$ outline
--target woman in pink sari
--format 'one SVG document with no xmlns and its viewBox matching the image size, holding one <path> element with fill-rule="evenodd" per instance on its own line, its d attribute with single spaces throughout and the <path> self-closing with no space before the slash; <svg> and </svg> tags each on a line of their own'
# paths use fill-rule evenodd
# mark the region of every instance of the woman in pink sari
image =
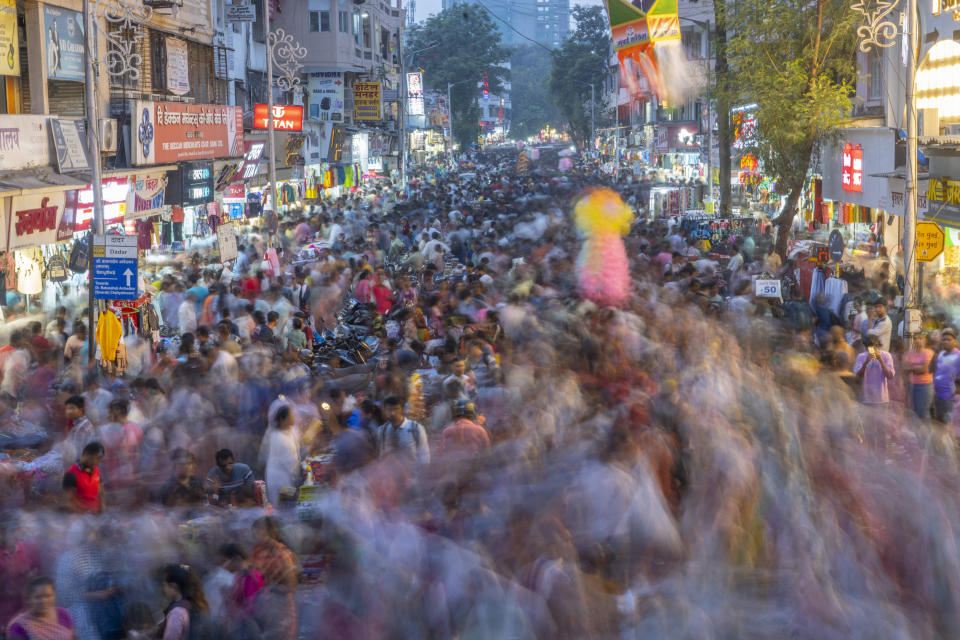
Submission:
<svg viewBox="0 0 960 640">
<path fill-rule="evenodd" d="M 13 618 L 7 628 L 7 640 L 76 640 L 72 619 L 66 610 L 55 606 L 56 595 L 53 581 L 45 576 L 31 579 L 27 586 L 26 599 L 27 609 Z"/>
</svg>

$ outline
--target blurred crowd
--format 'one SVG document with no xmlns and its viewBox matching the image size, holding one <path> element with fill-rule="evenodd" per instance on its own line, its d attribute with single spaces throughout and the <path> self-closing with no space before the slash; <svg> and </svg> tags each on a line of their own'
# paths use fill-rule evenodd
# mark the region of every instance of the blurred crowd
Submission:
<svg viewBox="0 0 960 640">
<path fill-rule="evenodd" d="M 583 166 L 561 175 L 515 176 L 511 162 L 486 158 L 468 174 L 421 172 L 403 189 L 371 188 L 284 218 L 276 235 L 245 228 L 238 260 L 224 266 L 208 251 L 190 253 L 151 274 L 159 336 L 124 335 L 125 365 L 104 366 L 99 347 L 90 353 L 82 305 L 62 306 L 53 318 L 12 317 L 0 356 L 0 431 L 11 440 L 0 466 L 4 515 L 0 522 L 0 621 L 10 638 L 462 638 L 948 638 L 960 636 L 959 473 L 951 411 L 960 362 L 955 333 L 945 328 L 905 346 L 888 312 L 896 267 L 884 282 L 851 283 L 850 307 L 826 317 L 789 284 L 798 257 L 782 261 L 766 228 L 716 248 L 686 237 L 672 221 L 641 214 L 625 241 L 631 276 L 628 304 L 602 308 L 577 296 L 576 258 L 581 244 L 570 219 L 578 193 L 610 180 Z M 783 281 L 783 299 L 756 298 L 752 280 L 767 273 Z M 636 201 L 635 185 L 615 187 Z"/>
</svg>

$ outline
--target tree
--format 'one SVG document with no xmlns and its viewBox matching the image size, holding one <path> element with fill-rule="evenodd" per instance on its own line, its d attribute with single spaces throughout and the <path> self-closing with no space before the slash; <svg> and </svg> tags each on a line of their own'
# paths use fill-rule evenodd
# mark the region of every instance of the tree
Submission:
<svg viewBox="0 0 960 640">
<path fill-rule="evenodd" d="M 548 74 L 544 72 L 551 64 L 551 53 L 540 46 L 529 45 L 517 48 L 511 57 L 511 137 L 521 139 L 537 134 L 547 124 L 557 127 L 561 115 L 551 97 Z"/>
<path fill-rule="evenodd" d="M 590 124 L 589 109 L 584 106 L 589 102 L 591 84 L 595 85 L 597 94 L 602 94 L 602 84 L 608 70 L 608 57 L 610 48 L 609 25 L 602 6 L 588 7 L 574 7 L 573 14 L 577 26 L 574 32 L 566 38 L 559 51 L 554 51 L 550 76 L 550 92 L 562 117 L 567 121 L 574 139 L 581 144 L 590 137 Z"/>
<path fill-rule="evenodd" d="M 731 30 L 728 50 L 732 79 L 740 88 L 745 98 L 757 104 L 755 136 L 748 144 L 762 162 L 765 172 L 776 179 L 778 193 L 787 197 L 774 223 L 777 228 L 776 250 L 785 259 L 788 236 L 815 152 L 819 144 L 832 137 L 850 113 L 856 70 L 856 18 L 845 0 L 815 0 L 798 3 L 782 0 L 738 0 L 726 7 Z"/>
<path fill-rule="evenodd" d="M 403 53 L 409 66 L 416 65 L 425 68 L 424 81 L 428 87 L 446 93 L 448 83 L 461 83 L 451 88 L 452 109 L 454 116 L 454 136 L 463 148 L 476 141 L 479 131 L 479 110 L 476 85 L 471 80 L 481 81 L 486 73 L 490 93 L 495 94 L 501 90 L 509 70 L 501 64 L 509 60 L 509 51 L 501 45 L 501 34 L 485 10 L 475 5 L 458 4 L 452 8 L 435 15 L 409 29 Z M 410 52 L 420 51 L 411 61 Z"/>
</svg>

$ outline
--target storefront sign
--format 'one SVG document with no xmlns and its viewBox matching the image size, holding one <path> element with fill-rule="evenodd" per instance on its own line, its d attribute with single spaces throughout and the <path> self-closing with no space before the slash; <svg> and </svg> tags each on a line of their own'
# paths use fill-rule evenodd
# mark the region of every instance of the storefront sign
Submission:
<svg viewBox="0 0 960 640">
<path fill-rule="evenodd" d="M 52 137 L 57 156 L 57 168 L 60 173 L 84 171 L 88 171 L 90 167 L 85 140 L 85 136 L 81 134 L 83 127 L 83 121 L 50 119 L 49 124 Z"/>
<path fill-rule="evenodd" d="M 731 121 L 733 125 L 734 141 L 732 146 L 736 149 L 742 149 L 751 146 L 755 142 L 756 120 L 755 115 L 751 109 L 756 108 L 756 105 L 750 105 L 745 107 L 740 107 L 732 110 L 731 117 Z"/>
<path fill-rule="evenodd" d="M 344 116 L 344 84 L 342 72 L 315 72 L 309 74 L 308 82 L 309 98 L 309 119 L 318 120 L 324 122 L 343 122 Z"/>
<path fill-rule="evenodd" d="M 422 74 L 418 72 L 407 73 L 408 115 L 420 116 L 425 114 L 424 106 Z"/>
<path fill-rule="evenodd" d="M 353 87 L 354 91 L 354 119 L 360 121 L 376 121 L 381 120 L 381 87 L 379 82 L 356 82 Z"/>
<path fill-rule="evenodd" d="M 302 131 L 303 115 L 303 107 L 292 105 L 273 105 L 273 121 L 274 129 L 278 131 L 288 131 L 297 132 Z M 264 104 L 256 104 L 254 114 L 254 128 L 264 130 L 269 129 L 269 120 L 268 105 Z"/>
<path fill-rule="evenodd" d="M 50 166 L 52 162 L 47 121 L 49 116 L 17 115 L 0 115 L 0 170 L 14 170 Z"/>
<path fill-rule="evenodd" d="M 211 163 L 189 163 L 182 168 L 182 205 L 187 206 L 194 206 L 213 201 L 213 168 Z"/>
<path fill-rule="evenodd" d="M 84 56 L 85 52 L 84 33 L 81 13 L 44 4 L 44 26 L 46 34 L 47 66 L 47 78 L 83 82 L 85 78 Z"/>
<path fill-rule="evenodd" d="M 133 164 L 141 165 L 175 162 L 186 160 L 233 157 L 241 155 L 243 146 L 243 124 L 242 107 L 161 102 L 135 101 L 132 132 L 134 153 Z"/>
<path fill-rule="evenodd" d="M 929 221 L 918 221 L 916 229 L 916 257 L 919 262 L 930 262 L 934 260 L 943 252 L 945 244 L 945 235 L 943 230 L 937 223 Z"/>
<path fill-rule="evenodd" d="M 842 187 L 844 191 L 858 192 L 862 192 L 863 180 L 863 152 L 860 144 L 854 145 L 847 143 L 844 146 L 842 154 Z"/>
<path fill-rule="evenodd" d="M 248 141 L 245 143 L 246 149 L 245 155 L 240 167 L 231 182 L 235 183 L 244 182 L 249 180 L 256 176 L 259 168 L 259 164 L 263 156 L 265 147 L 265 142 L 259 141 Z"/>
<path fill-rule="evenodd" d="M 8 250 L 24 249 L 57 242 L 57 231 L 65 200 L 63 191 L 53 191 L 43 194 L 12 197 L 10 225 L 8 232 L 9 242 Z"/>
<path fill-rule="evenodd" d="M 171 94 L 182 96 L 190 92 L 189 73 L 189 62 L 188 43 L 183 40 L 167 37 L 166 42 L 166 65 L 167 87 Z"/>
<path fill-rule="evenodd" d="M 123 221 L 127 208 L 127 201 L 130 190 L 130 176 L 114 178 L 103 178 L 102 183 L 102 195 L 104 211 L 104 221 L 106 225 L 114 224 Z M 74 232 L 86 230 L 90 228 L 94 213 L 94 203 L 92 187 L 89 185 L 78 193 L 76 211 L 73 216 L 74 226 Z"/>
<path fill-rule="evenodd" d="M 752 154 L 747 154 L 742 156 L 740 160 L 740 169 L 744 171 L 756 172 L 758 169 L 758 159 Z"/>
<path fill-rule="evenodd" d="M 960 22 L 960 0 L 932 0 L 932 15 L 938 16 L 942 13 L 947 14 L 952 14 L 954 21 Z"/>
<path fill-rule="evenodd" d="M 165 201 L 165 192 L 167 184 L 167 180 L 165 172 L 155 174 L 138 174 L 133 177 L 133 188 L 129 190 L 125 220 L 135 220 L 161 214 Z"/>
<path fill-rule="evenodd" d="M 232 184 L 227 186 L 223 192 L 223 201 L 225 204 L 232 203 L 246 203 L 246 185 L 241 183 L 242 184 Z"/>
<path fill-rule="evenodd" d="M 951 180 L 943 178 L 930 178 L 926 197 L 929 202 L 940 203 L 944 203 L 950 205 L 960 205 L 960 180 Z"/>
<path fill-rule="evenodd" d="M 16 0 L 0 0 L 0 75 L 7 75 L 18 76 L 20 72 Z"/>
<path fill-rule="evenodd" d="M 256 10 L 250 0 L 234 0 L 232 4 L 225 4 L 225 15 L 227 23 L 250 22 L 256 22 Z"/>
</svg>

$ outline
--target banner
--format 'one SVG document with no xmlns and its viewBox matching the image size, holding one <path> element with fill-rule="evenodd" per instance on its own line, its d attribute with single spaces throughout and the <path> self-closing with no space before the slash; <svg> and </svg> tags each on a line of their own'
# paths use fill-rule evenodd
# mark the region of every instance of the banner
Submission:
<svg viewBox="0 0 960 640">
<path fill-rule="evenodd" d="M 19 46 L 17 20 L 16 0 L 0 0 L 0 75 L 11 75 L 16 76 L 20 75 Z"/>
<path fill-rule="evenodd" d="M 614 50 L 619 53 L 639 49 L 654 42 L 662 40 L 680 39 L 680 29 L 677 11 L 677 0 L 634 0 L 630 3 L 626 0 L 605 0 L 610 21 Z"/>
<path fill-rule="evenodd" d="M 377 121 L 381 120 L 381 87 L 379 82 L 355 82 L 353 87 L 354 95 L 354 119 L 360 121 Z"/>
<path fill-rule="evenodd" d="M 85 78 L 85 36 L 81 13 L 44 4 L 44 26 L 46 34 L 47 66 L 47 78 L 84 82 Z"/>
<path fill-rule="evenodd" d="M 190 92 L 189 75 L 189 64 L 188 43 L 183 40 L 166 37 L 166 62 L 167 89 L 175 95 L 183 96 Z"/>
<path fill-rule="evenodd" d="M 133 165 L 147 165 L 169 163 L 188 160 L 240 157 L 243 152 L 243 120 L 242 107 L 214 105 L 142 101 L 138 100 L 134 102 L 132 130 Z"/>
<path fill-rule="evenodd" d="M 344 116 L 344 84 L 342 72 L 315 72 L 309 74 L 308 82 L 309 98 L 309 119 L 318 120 L 324 122 L 343 122 Z"/>
<path fill-rule="evenodd" d="M 125 220 L 135 220 L 160 214 L 164 208 L 165 191 L 167 183 L 166 172 L 151 174 L 138 174 L 133 177 L 133 187 L 129 190 L 127 198 Z"/>
</svg>

